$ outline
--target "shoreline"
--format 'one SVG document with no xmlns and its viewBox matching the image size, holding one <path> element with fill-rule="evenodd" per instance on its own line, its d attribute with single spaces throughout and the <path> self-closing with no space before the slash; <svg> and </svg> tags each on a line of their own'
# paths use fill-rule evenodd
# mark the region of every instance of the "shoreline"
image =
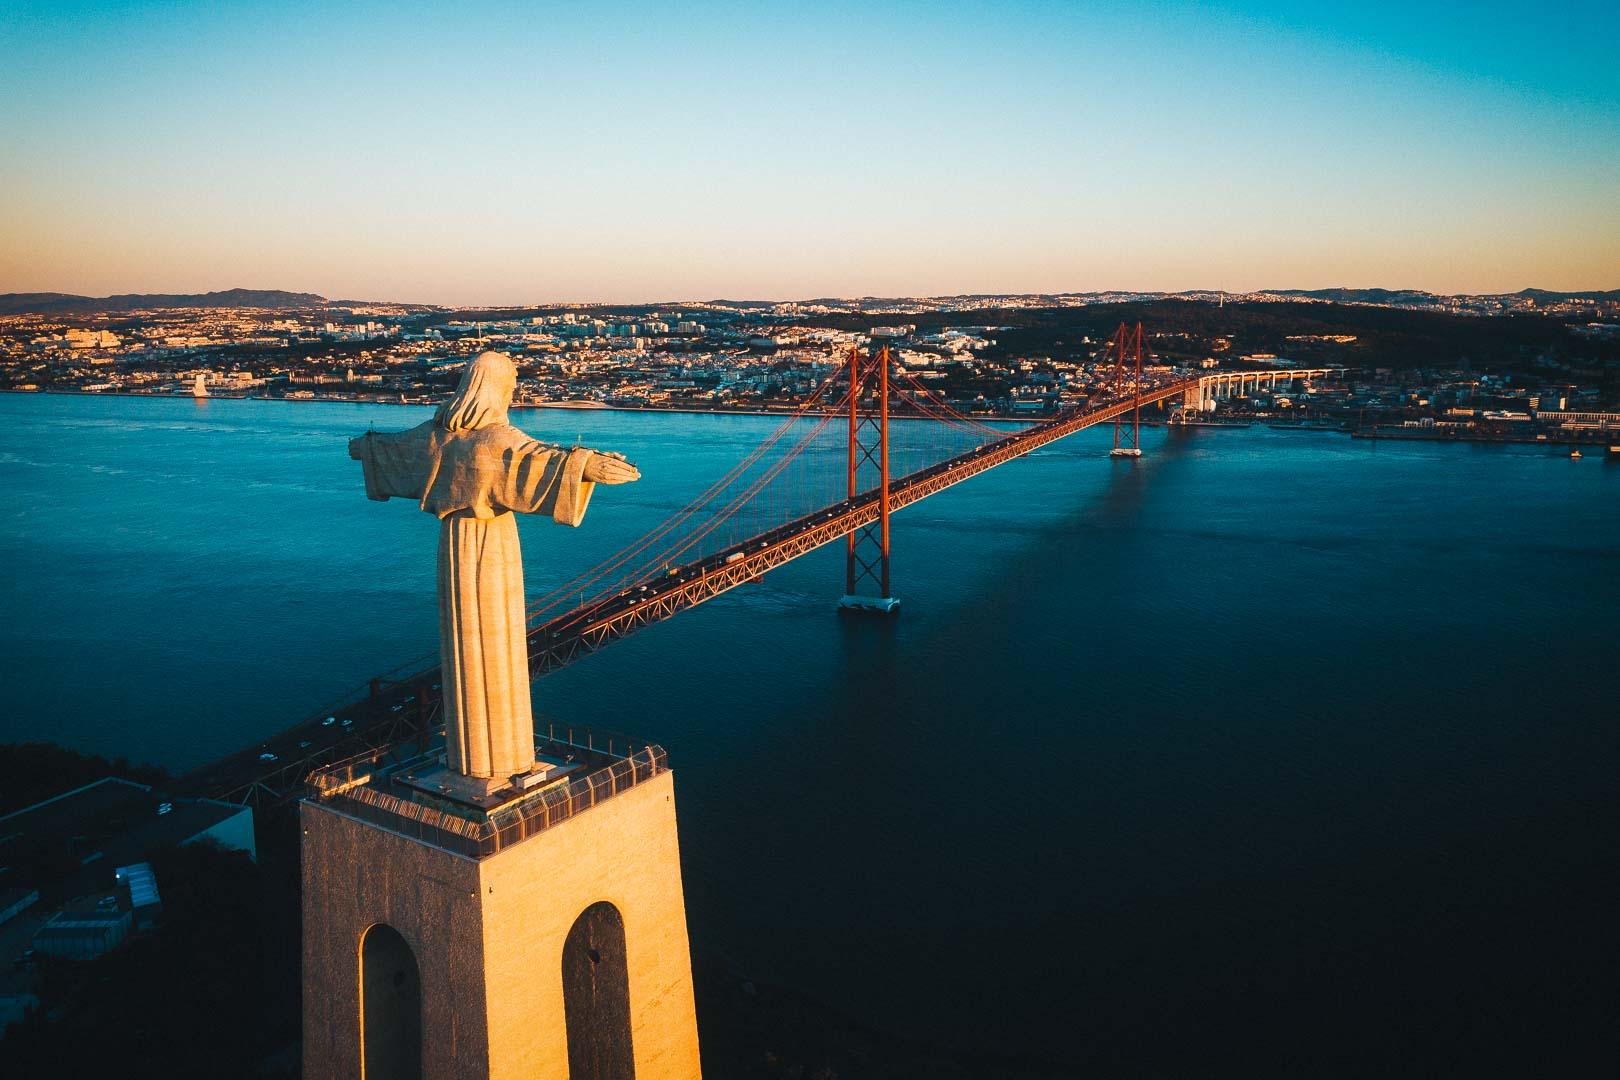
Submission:
<svg viewBox="0 0 1620 1080">
<path fill-rule="evenodd" d="M 1613 433 L 1612 437 L 1590 438 L 1577 438 L 1566 433 L 1548 432 L 1542 437 L 1531 435 L 1467 435 L 1408 433 L 1401 431 L 1356 430 L 1349 433 L 1351 438 L 1370 440 L 1454 443 L 1476 443 L 1513 445 L 1590 447 L 1605 451 L 1611 446 L 1620 445 L 1620 433 Z"/>
<path fill-rule="evenodd" d="M 293 398 L 285 397 L 265 397 L 228 393 L 213 394 L 200 398 L 184 393 L 165 394 L 128 391 L 36 390 L 0 389 L 0 393 L 21 396 L 49 395 L 87 397 L 115 397 L 140 399 L 190 401 L 254 401 L 299 404 L 316 404 L 323 403 L 417 407 L 435 407 L 429 403 L 330 397 Z M 801 414 L 791 409 L 741 409 L 645 406 L 587 405 L 559 402 L 513 402 L 511 410 L 553 409 L 574 412 L 651 413 L 720 416 L 788 417 L 793 415 L 844 416 L 844 410 L 816 410 Z M 1035 424 L 1052 418 L 1048 416 L 1037 418 L 988 416 L 974 415 L 969 419 L 987 423 Z M 893 416 L 898 421 L 929 419 L 915 416 Z"/>
<path fill-rule="evenodd" d="M 1167 419 L 1141 420 L 1140 427 L 1245 429 L 1261 423 L 1271 429 L 1337 435 L 1369 440 L 1592 447 L 1604 450 L 1620 443 L 1620 433 L 1612 438 L 1574 438 L 1559 432 L 1545 432 L 1546 437 L 1436 434 L 1400 429 L 1352 429 L 1304 424 L 1279 424 L 1260 418 L 1241 420 L 1171 424 Z M 291 398 L 287 397 L 263 397 L 225 393 L 198 398 L 186 393 L 160 394 L 122 390 L 102 391 L 66 390 L 22 390 L 6 388 L 0 393 L 20 396 L 47 395 L 83 397 L 110 397 L 178 401 L 254 401 L 296 404 L 341 404 L 431 408 L 428 403 L 330 397 Z M 659 414 L 707 416 L 786 417 L 796 415 L 793 410 L 701 408 L 687 407 L 631 406 L 567 402 L 513 402 L 512 410 L 550 409 L 582 413 Z M 1052 416 L 1028 417 L 970 416 L 974 422 L 1029 426 L 1049 421 Z M 844 414 L 843 410 L 816 410 L 798 415 L 838 417 Z M 894 416 L 896 421 L 920 421 L 928 417 Z"/>
</svg>

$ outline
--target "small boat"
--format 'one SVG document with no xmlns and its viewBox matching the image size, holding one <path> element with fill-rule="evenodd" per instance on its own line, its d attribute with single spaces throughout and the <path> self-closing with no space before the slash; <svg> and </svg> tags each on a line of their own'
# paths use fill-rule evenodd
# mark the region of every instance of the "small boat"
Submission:
<svg viewBox="0 0 1620 1080">
<path fill-rule="evenodd" d="M 1579 459 L 1583 457 L 1582 453 L 1578 448 L 1570 450 L 1569 457 L 1572 459 Z"/>
<path fill-rule="evenodd" d="M 1142 453 L 1139 448 L 1121 447 L 1117 447 L 1111 450 L 1110 457 L 1122 457 L 1139 458 Z"/>
</svg>

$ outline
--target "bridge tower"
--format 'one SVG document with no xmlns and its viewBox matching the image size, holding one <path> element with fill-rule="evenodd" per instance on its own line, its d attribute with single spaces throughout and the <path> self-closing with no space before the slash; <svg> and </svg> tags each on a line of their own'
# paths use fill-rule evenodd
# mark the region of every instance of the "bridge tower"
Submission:
<svg viewBox="0 0 1620 1080">
<path fill-rule="evenodd" d="M 895 614 L 900 603 L 891 593 L 890 554 L 889 387 L 889 370 L 892 362 L 889 348 L 885 345 L 869 356 L 863 373 L 859 347 L 851 349 L 849 368 L 850 391 L 848 408 L 847 489 L 851 501 L 861 494 L 861 468 L 867 464 L 876 469 L 879 515 L 875 522 L 847 534 L 845 591 L 839 603 L 840 610 Z M 859 404 L 865 380 L 874 377 L 874 407 L 862 412 Z M 876 587 L 877 596 L 859 590 Z"/>
<path fill-rule="evenodd" d="M 1141 456 L 1139 440 L 1142 370 L 1142 324 L 1138 321 L 1134 334 L 1134 363 L 1133 404 L 1129 426 L 1125 425 L 1123 412 L 1114 418 L 1114 445 L 1110 456 L 1136 458 Z M 1115 400 L 1123 397 L 1124 381 L 1127 368 L 1127 354 L 1132 338 L 1123 322 L 1116 333 Z"/>
</svg>

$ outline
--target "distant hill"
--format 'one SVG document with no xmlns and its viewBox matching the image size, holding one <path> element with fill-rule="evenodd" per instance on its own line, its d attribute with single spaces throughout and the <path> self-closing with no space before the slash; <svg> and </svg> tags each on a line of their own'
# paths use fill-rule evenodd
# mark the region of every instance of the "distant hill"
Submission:
<svg viewBox="0 0 1620 1080">
<path fill-rule="evenodd" d="M 1273 295 L 1299 297 L 1343 303 L 1365 303 L 1385 305 L 1400 304 L 1432 304 L 1438 301 L 1436 294 L 1421 290 L 1370 288 L 1358 289 L 1338 287 L 1312 290 L 1292 289 L 1269 289 L 1263 291 Z"/>
<path fill-rule="evenodd" d="M 124 294 L 101 298 L 59 293 L 22 293 L 0 294 L 0 315 L 27 313 L 72 315 L 160 308 L 301 308 L 325 306 L 328 302 L 320 295 L 276 290 L 255 290 L 239 288 L 198 294 Z"/>
<path fill-rule="evenodd" d="M 99 297 L 49 292 L 0 294 L 0 316 L 26 313 L 67 316 L 83 316 L 169 308 L 222 308 L 297 309 L 383 305 L 417 314 L 450 310 L 462 319 L 493 320 L 564 311 L 637 316 L 671 306 L 667 304 L 549 304 L 530 307 L 446 308 L 437 305 L 351 300 L 329 300 L 317 294 L 240 288 L 196 294 L 127 294 Z M 801 304 L 858 309 L 861 304 L 884 305 L 911 302 L 993 302 L 999 300 L 1049 300 L 1054 307 L 1077 298 L 1103 302 L 1119 299 L 1175 298 L 1212 301 L 1215 290 L 1194 290 L 1182 293 L 1138 292 L 1127 293 L 975 294 L 910 298 L 823 298 L 797 301 Z M 1272 296 L 1339 303 L 1408 307 L 1442 307 L 1449 297 L 1422 290 L 1335 287 L 1319 289 L 1270 289 L 1258 291 Z M 1538 306 L 1572 300 L 1620 302 L 1620 290 L 1565 292 L 1526 288 L 1511 296 L 1534 299 Z M 760 300 L 714 300 L 706 303 L 737 309 L 769 310 L 777 302 Z"/>
<path fill-rule="evenodd" d="M 719 298 L 705 302 L 713 305 L 737 308 L 752 308 L 767 309 L 773 307 L 777 301 L 743 300 L 736 300 Z M 807 301 L 813 303 L 818 301 Z"/>
<path fill-rule="evenodd" d="M 1551 303 L 1575 299 L 1586 300 L 1620 301 L 1620 290 L 1569 292 L 1559 292 L 1530 288 L 1526 288 L 1513 295 L 1534 299 L 1538 303 Z"/>
<path fill-rule="evenodd" d="M 1420 290 L 1370 288 L 1358 289 L 1337 287 L 1312 290 L 1292 289 L 1271 289 L 1263 291 L 1273 295 L 1308 298 L 1343 303 L 1367 303 L 1385 305 L 1435 304 L 1444 298 L 1441 294 Z M 1538 303 L 1554 303 L 1572 300 L 1603 301 L 1620 300 L 1620 290 L 1564 292 L 1527 288 L 1509 295 L 1534 299 Z M 1459 296 L 1492 294 L 1453 294 Z"/>
</svg>

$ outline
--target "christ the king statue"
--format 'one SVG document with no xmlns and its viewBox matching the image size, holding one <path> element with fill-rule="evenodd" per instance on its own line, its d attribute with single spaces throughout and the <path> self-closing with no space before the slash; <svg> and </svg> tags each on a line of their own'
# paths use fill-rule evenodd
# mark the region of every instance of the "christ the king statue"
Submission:
<svg viewBox="0 0 1620 1080">
<path fill-rule="evenodd" d="M 548 445 L 532 439 L 507 421 L 516 382 L 516 368 L 508 356 L 491 350 L 469 361 L 454 397 L 428 421 L 404 432 L 370 432 L 349 442 L 349 455 L 363 464 L 366 493 L 370 499 L 410 498 L 441 520 L 438 556 L 438 610 L 448 765 L 455 772 L 481 781 L 491 792 L 535 764 L 521 551 L 514 513 L 544 514 L 569 527 L 581 524 L 595 484 L 619 484 L 639 479 L 639 471 L 621 455 Z"/>
</svg>

